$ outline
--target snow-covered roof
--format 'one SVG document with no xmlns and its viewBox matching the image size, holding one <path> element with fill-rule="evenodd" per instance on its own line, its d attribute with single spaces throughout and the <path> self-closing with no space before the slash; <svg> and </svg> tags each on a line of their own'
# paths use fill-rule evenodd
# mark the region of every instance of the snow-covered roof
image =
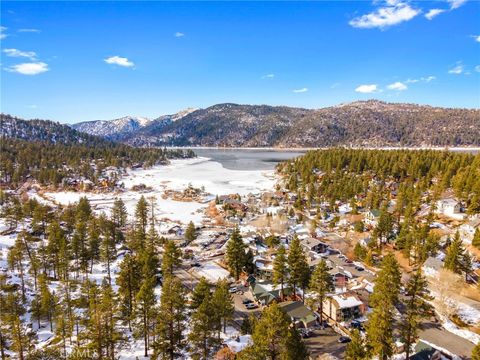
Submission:
<svg viewBox="0 0 480 360">
<path fill-rule="evenodd" d="M 348 295 L 342 294 L 344 295 L 333 295 L 332 298 L 338 304 L 339 308 L 343 309 L 346 308 L 350 308 L 358 306 L 361 306 L 363 303 L 356 296 L 352 295 Z"/>
</svg>

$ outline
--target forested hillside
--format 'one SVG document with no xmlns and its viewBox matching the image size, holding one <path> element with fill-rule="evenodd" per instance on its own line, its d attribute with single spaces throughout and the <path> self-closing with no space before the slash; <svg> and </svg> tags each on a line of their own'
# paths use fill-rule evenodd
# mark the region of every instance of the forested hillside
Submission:
<svg viewBox="0 0 480 360">
<path fill-rule="evenodd" d="M 45 185 L 60 185 L 64 179 L 84 179 L 96 183 L 102 175 L 102 170 L 110 166 L 120 169 L 135 166 L 147 167 L 166 162 L 169 158 L 190 157 L 195 155 L 190 151 L 158 149 L 141 149 L 109 141 L 99 137 L 88 135 L 72 129 L 68 126 L 49 121 L 37 120 L 27 121 L 2 114 L 1 118 L 0 165 L 0 181 L 7 186 L 18 185 L 29 179 L 35 179 Z"/>
<path fill-rule="evenodd" d="M 254 105 L 220 104 L 204 109 L 194 111 L 174 122 L 159 125 L 152 123 L 133 132 L 124 140 L 130 144 L 140 146 L 162 145 L 195 146 L 302 147 L 324 147 L 341 145 L 378 147 L 383 146 L 480 146 L 480 110 L 439 108 L 421 105 L 388 103 L 372 100 L 313 110 L 280 106 Z"/>
</svg>

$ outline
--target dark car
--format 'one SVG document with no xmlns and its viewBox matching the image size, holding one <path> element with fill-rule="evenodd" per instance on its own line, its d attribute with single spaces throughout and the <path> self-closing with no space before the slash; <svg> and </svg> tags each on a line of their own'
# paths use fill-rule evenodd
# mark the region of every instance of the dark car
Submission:
<svg viewBox="0 0 480 360">
<path fill-rule="evenodd" d="M 351 342 L 351 339 L 349 337 L 345 336 L 341 336 L 338 340 L 339 343 L 346 343 Z"/>
<path fill-rule="evenodd" d="M 242 304 L 246 305 L 247 304 L 254 302 L 253 301 L 249 299 L 244 299 L 242 302 Z"/>
<path fill-rule="evenodd" d="M 353 261 L 347 258 L 347 260 L 346 258 L 344 262 L 347 264 L 352 264 L 353 262 Z"/>
<path fill-rule="evenodd" d="M 355 269 L 360 272 L 365 270 L 363 267 L 359 266 L 355 266 Z"/>
<path fill-rule="evenodd" d="M 362 323 L 358 321 L 352 321 L 351 323 L 351 327 L 354 329 L 358 329 L 360 331 L 364 331 L 364 328 Z"/>
</svg>

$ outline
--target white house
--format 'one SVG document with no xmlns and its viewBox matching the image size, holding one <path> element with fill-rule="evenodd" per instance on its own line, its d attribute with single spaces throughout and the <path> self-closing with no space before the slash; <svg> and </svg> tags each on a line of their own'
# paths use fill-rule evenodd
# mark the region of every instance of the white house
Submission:
<svg viewBox="0 0 480 360">
<path fill-rule="evenodd" d="M 425 262 L 422 267 L 423 273 L 428 277 L 437 277 L 440 270 L 443 266 L 443 262 L 442 261 L 438 259 L 433 257 L 429 257 Z"/>
<path fill-rule="evenodd" d="M 458 219 L 462 219 L 464 218 L 464 214 L 462 212 L 462 207 L 460 203 L 454 199 L 452 198 L 446 198 L 444 199 L 438 200 L 436 204 L 436 212 L 437 214 L 441 214 L 452 218 Z"/>
<path fill-rule="evenodd" d="M 477 229 L 480 229 L 480 217 L 478 217 L 470 220 L 464 224 L 460 226 L 459 231 L 461 237 L 464 242 L 469 244 L 472 242 L 474 234 Z"/>
<path fill-rule="evenodd" d="M 377 209 L 374 209 L 370 210 L 365 214 L 364 223 L 372 227 L 376 227 L 377 226 L 380 215 L 380 211 Z"/>
</svg>

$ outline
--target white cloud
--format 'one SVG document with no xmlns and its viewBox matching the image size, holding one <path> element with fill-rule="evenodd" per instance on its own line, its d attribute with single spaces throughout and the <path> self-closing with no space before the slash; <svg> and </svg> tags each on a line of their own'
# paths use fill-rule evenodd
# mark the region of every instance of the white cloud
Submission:
<svg viewBox="0 0 480 360">
<path fill-rule="evenodd" d="M 40 33 L 40 30 L 39 29 L 29 28 L 21 28 L 23 29 L 19 29 L 18 32 L 29 33 Z"/>
<path fill-rule="evenodd" d="M 474 66 L 476 67 L 474 68 L 476 72 L 480 72 L 480 65 L 476 65 L 478 66 Z"/>
<path fill-rule="evenodd" d="M 395 82 L 393 83 L 388 85 L 387 88 L 391 90 L 402 91 L 406 90 L 409 88 L 404 83 L 400 82 Z"/>
<path fill-rule="evenodd" d="M 363 93 L 373 93 L 377 91 L 378 89 L 378 88 L 377 84 L 365 84 L 358 86 L 355 90 L 356 92 Z"/>
<path fill-rule="evenodd" d="M 6 27 L 2 26 L 0 26 L 0 40 L 6 39 L 5 38 L 9 35 L 4 32 L 8 29 Z"/>
<path fill-rule="evenodd" d="M 184 37 L 185 35 L 185 34 L 181 32 L 177 32 L 173 35 L 178 38 L 179 37 Z"/>
<path fill-rule="evenodd" d="M 3 49 L 3 51 L 7 56 L 12 57 L 25 57 L 30 59 L 31 60 L 35 60 L 37 55 L 36 54 L 35 52 L 31 51 L 22 51 L 17 49 L 9 48 L 7 49 Z"/>
<path fill-rule="evenodd" d="M 436 8 L 434 9 L 430 9 L 425 15 L 425 16 L 428 20 L 432 20 L 433 18 L 446 11 L 447 10 L 442 9 L 438 9 Z"/>
<path fill-rule="evenodd" d="M 476 42 L 480 42 L 480 35 L 472 35 L 472 39 L 473 37 Z"/>
<path fill-rule="evenodd" d="M 450 5 L 451 10 L 452 9 L 456 9 L 463 5 L 463 4 L 467 2 L 467 0 L 447 0 Z"/>
<path fill-rule="evenodd" d="M 465 69 L 464 65 L 460 62 L 458 62 L 457 65 L 452 68 L 448 71 L 448 73 L 458 75 L 464 73 Z"/>
<path fill-rule="evenodd" d="M 303 93 L 308 91 L 309 89 L 305 87 L 304 88 L 296 89 L 293 90 L 294 93 Z"/>
<path fill-rule="evenodd" d="M 434 76 L 429 76 L 425 77 L 421 77 L 423 78 L 419 79 L 426 82 L 430 82 L 436 79 L 436 77 Z"/>
<path fill-rule="evenodd" d="M 49 71 L 48 64 L 47 64 L 43 62 L 34 62 L 30 63 L 25 63 L 14 65 L 10 67 L 5 69 L 6 70 L 10 72 L 13 72 L 25 75 L 35 75 Z"/>
<path fill-rule="evenodd" d="M 275 76 L 275 74 L 267 74 L 265 75 L 264 75 L 260 78 L 263 79 L 273 79 Z"/>
<path fill-rule="evenodd" d="M 426 82 L 428 82 L 427 83 L 432 81 L 436 79 L 436 77 L 434 76 L 429 76 L 425 77 L 421 77 L 418 79 L 412 79 L 410 78 L 405 81 L 403 82 L 407 84 L 411 83 Z"/>
<path fill-rule="evenodd" d="M 134 63 L 127 58 L 118 56 L 113 56 L 105 59 L 104 60 L 106 63 L 111 64 L 112 64 L 124 67 L 133 67 L 134 65 Z"/>
<path fill-rule="evenodd" d="M 397 0 L 387 0 L 387 6 L 378 8 L 377 10 L 371 13 L 355 18 L 348 23 L 352 26 L 359 28 L 384 28 L 402 23 L 402 22 L 411 20 L 416 16 L 421 13 L 421 10 L 413 8 L 407 3 Z"/>
</svg>

